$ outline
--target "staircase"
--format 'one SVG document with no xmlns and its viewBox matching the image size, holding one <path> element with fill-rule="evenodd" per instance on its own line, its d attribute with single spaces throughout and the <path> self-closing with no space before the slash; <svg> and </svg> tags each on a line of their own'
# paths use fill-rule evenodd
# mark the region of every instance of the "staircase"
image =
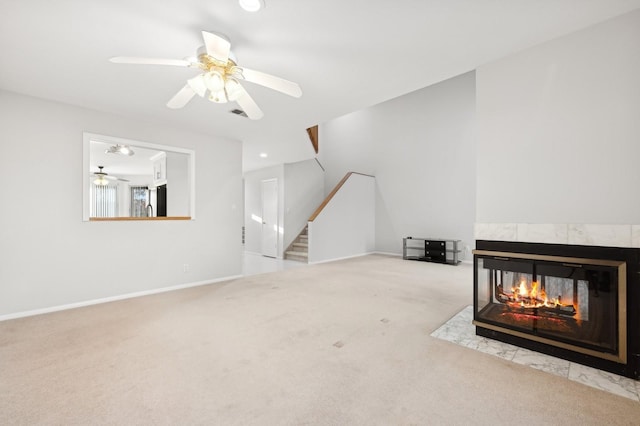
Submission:
<svg viewBox="0 0 640 426">
<path fill-rule="evenodd" d="M 308 229 L 306 225 L 305 227 L 289 247 L 285 253 L 285 259 L 293 260 L 308 263 Z"/>
</svg>

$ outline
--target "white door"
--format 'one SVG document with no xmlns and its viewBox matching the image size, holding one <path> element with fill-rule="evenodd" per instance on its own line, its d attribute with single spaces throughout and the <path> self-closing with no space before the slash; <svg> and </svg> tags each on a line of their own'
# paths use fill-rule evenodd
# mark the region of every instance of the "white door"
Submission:
<svg viewBox="0 0 640 426">
<path fill-rule="evenodd" d="M 262 255 L 270 257 L 277 257 L 278 233 L 278 192 L 277 179 L 262 180 Z"/>
</svg>

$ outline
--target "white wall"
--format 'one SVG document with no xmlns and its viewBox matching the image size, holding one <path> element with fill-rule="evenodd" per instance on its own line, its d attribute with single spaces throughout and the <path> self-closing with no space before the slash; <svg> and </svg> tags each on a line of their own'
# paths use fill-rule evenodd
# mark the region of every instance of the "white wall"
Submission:
<svg viewBox="0 0 640 426">
<path fill-rule="evenodd" d="M 352 174 L 315 219 L 313 222 L 309 222 L 309 247 L 308 258 L 310 263 L 320 262 L 366 254 L 375 251 L 375 178 L 358 174 Z"/>
<path fill-rule="evenodd" d="M 251 171 L 244 174 L 244 212 L 245 234 L 245 251 L 262 254 L 262 226 L 261 221 L 254 220 L 252 217 L 262 218 L 262 180 L 277 179 L 278 183 L 278 227 L 282 227 L 284 220 L 284 165 L 280 165 Z M 277 247 L 278 258 L 282 257 L 283 247 L 283 233 L 279 233 Z"/>
<path fill-rule="evenodd" d="M 285 193 L 284 236 L 284 249 L 288 247 L 307 224 L 308 219 L 324 200 L 324 172 L 315 159 L 308 160 L 284 165 Z"/>
<path fill-rule="evenodd" d="M 167 216 L 189 216 L 190 195 L 188 168 L 188 155 L 181 153 L 171 152 L 167 152 L 166 164 L 167 170 Z"/>
<path fill-rule="evenodd" d="M 491 223 L 498 222 L 556 224 L 638 224 L 640 216 L 640 199 L 637 195 L 640 176 L 640 16 L 640 10 L 532 48 L 478 68 L 476 75 L 478 135 L 477 164 L 477 222 Z"/>
<path fill-rule="evenodd" d="M 190 283 L 241 274 L 241 195 L 242 187 L 240 143 L 175 129 L 160 123 L 145 123 L 91 110 L 37 99 L 0 91 L 0 200 L 0 316 Z M 193 149 L 196 153 L 196 201 L 197 221 L 114 222 L 82 222 L 82 143 L 83 131 Z M 190 272 L 183 272 L 183 264 L 189 264 Z"/>
<path fill-rule="evenodd" d="M 349 170 L 376 176 L 376 251 L 402 253 L 402 238 L 407 236 L 461 239 L 464 245 L 472 245 L 475 214 L 475 151 L 474 139 L 475 75 L 471 72 L 369 108 L 349 114 L 320 125 L 320 159 L 326 170 L 325 191 L 329 192 Z"/>
</svg>

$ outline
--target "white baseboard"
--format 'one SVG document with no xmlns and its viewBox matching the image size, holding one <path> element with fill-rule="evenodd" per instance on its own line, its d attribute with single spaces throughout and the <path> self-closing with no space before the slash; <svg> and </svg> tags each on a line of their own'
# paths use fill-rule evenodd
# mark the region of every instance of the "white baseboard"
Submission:
<svg viewBox="0 0 640 426">
<path fill-rule="evenodd" d="M 131 293 L 103 298 L 90 300 L 45 308 L 19 312 L 5 315 L 0 315 L 0 322 L 8 320 L 38 315 L 82 307 L 111 302 L 121 300 L 145 296 L 183 289 L 226 281 L 244 277 L 241 275 L 236 275 L 225 277 L 189 283 Z"/>
<path fill-rule="evenodd" d="M 244 251 L 243 254 L 245 255 L 249 255 L 261 257 L 266 257 L 272 259 L 282 260 L 285 258 L 281 255 L 276 255 L 276 257 L 267 256 L 260 253 L 248 251 Z"/>
<path fill-rule="evenodd" d="M 398 257 L 402 257 L 402 254 L 400 253 L 396 253 L 379 251 L 375 251 L 370 254 L 375 254 L 391 256 Z"/>
<path fill-rule="evenodd" d="M 366 256 L 371 254 L 375 254 L 377 252 L 368 252 L 364 253 L 353 255 L 343 257 L 335 258 L 324 260 L 319 261 L 309 262 L 310 265 L 315 264 L 319 264 L 337 261 Z"/>
</svg>

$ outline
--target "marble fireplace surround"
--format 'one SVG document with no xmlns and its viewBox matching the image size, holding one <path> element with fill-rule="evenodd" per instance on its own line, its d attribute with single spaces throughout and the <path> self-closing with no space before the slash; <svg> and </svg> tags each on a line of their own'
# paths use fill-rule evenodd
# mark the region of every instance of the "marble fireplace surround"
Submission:
<svg viewBox="0 0 640 426">
<path fill-rule="evenodd" d="M 518 223 L 474 223 L 474 236 L 476 240 L 485 240 L 539 243 L 581 245 L 640 248 L 640 225 L 628 224 L 543 224 Z"/>
</svg>

